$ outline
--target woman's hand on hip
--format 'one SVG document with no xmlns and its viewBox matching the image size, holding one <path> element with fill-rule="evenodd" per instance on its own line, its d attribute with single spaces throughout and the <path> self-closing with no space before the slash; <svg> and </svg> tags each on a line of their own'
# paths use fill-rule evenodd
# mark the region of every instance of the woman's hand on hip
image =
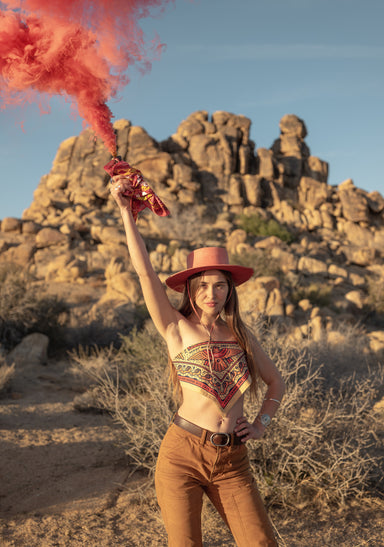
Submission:
<svg viewBox="0 0 384 547">
<path fill-rule="evenodd" d="M 265 431 L 265 427 L 260 423 L 256 422 L 251 424 L 244 416 L 237 419 L 237 424 L 235 428 L 234 427 L 234 431 L 241 439 L 243 443 L 249 440 L 256 440 L 260 439 L 263 435 Z"/>
</svg>

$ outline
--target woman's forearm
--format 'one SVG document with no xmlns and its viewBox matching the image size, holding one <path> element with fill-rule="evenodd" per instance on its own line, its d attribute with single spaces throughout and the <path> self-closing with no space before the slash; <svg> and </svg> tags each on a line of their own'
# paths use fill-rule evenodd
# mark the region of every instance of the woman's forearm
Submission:
<svg viewBox="0 0 384 547">
<path fill-rule="evenodd" d="M 262 405 L 257 416 L 254 421 L 255 422 L 260 421 L 261 416 L 265 414 L 269 416 L 271 419 L 274 417 L 278 410 L 282 401 L 285 391 L 285 384 L 281 376 L 274 379 L 268 386 Z"/>
<path fill-rule="evenodd" d="M 131 211 L 127 206 L 120 209 L 125 230 L 128 249 L 133 267 L 140 278 L 141 277 L 146 275 L 153 270 L 148 254 L 145 243 L 138 230 Z"/>
</svg>

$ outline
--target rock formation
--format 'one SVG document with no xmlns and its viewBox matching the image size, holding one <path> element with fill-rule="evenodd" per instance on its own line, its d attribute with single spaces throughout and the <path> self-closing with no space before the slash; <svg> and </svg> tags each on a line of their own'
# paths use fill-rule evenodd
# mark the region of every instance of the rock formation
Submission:
<svg viewBox="0 0 384 547">
<path fill-rule="evenodd" d="M 333 328 L 335 322 L 363 320 L 369 316 L 369 282 L 384 278 L 384 198 L 377 192 L 368 193 L 356 187 L 350 178 L 335 187 L 328 185 L 328 164 L 311 154 L 305 140 L 307 130 L 304 122 L 295 115 L 285 115 L 280 122 L 280 135 L 269 149 L 256 147 L 250 139 L 251 121 L 243 116 L 220 111 L 210 117 L 205 110 L 192 114 L 180 124 L 176 133 L 163 142 L 157 142 L 144 129 L 122 119 L 115 123 L 119 155 L 140 170 L 171 211 L 171 218 L 159 218 L 147 211 L 138 220 L 155 268 L 162 278 L 184 267 L 186 254 L 199 245 L 225 245 L 230 253 L 250 262 L 263 260 L 276 265 L 276 271 L 256 278 L 240 289 L 244 312 L 253 315 L 263 314 L 295 329 L 300 336 Z M 27 269 L 46 293 L 55 294 L 71 302 L 71 327 L 96 320 L 116 329 L 131 326 L 144 316 L 139 287 L 128 256 L 122 224 L 108 189 L 108 177 L 102 168 L 110 158 L 102 143 L 94 141 L 90 132 L 86 131 L 75 137 L 69 138 L 60 145 L 50 173 L 42 178 L 34 194 L 33 202 L 20 219 L 3 218 L 0 229 L 0 264 L 15 263 Z M 294 242 L 286 243 L 276 236 L 255 236 L 242 229 L 237 215 L 261 217 L 265 222 L 275 220 L 292 234 Z"/>
</svg>

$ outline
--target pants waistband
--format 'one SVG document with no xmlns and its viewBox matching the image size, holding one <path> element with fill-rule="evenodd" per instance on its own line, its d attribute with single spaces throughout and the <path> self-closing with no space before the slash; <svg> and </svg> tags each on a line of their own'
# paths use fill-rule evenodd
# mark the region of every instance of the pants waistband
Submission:
<svg viewBox="0 0 384 547">
<path fill-rule="evenodd" d="M 213 432 L 206 430 L 195 424 L 186 420 L 177 414 L 176 414 L 173 420 L 173 423 L 178 426 L 192 434 L 199 437 L 203 439 L 207 442 L 209 441 L 213 446 L 218 447 L 223 447 L 243 444 L 240 437 L 233 433 L 223 433 Z"/>
</svg>

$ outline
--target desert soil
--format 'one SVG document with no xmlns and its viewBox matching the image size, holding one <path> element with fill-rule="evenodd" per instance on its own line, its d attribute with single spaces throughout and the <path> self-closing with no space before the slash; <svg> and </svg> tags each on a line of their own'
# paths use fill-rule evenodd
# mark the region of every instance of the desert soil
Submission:
<svg viewBox="0 0 384 547">
<path fill-rule="evenodd" d="M 50 361 L 47 366 L 38 365 L 17 373 L 10 391 L 0 398 L 0 543 L 2 547 L 21 546 L 25 547 L 84 546 L 96 547 L 129 546 L 167 546 L 166 536 L 151 487 L 146 487 L 146 478 L 130 472 L 129 463 L 119 442 L 121 430 L 107 415 L 99 413 L 79 412 L 74 409 L 73 400 L 81 389 L 70 372 L 67 361 Z M 282 546 L 297 547 L 315 547 L 336 546 L 341 547 L 384 546 L 384 508 L 382 503 L 377 502 L 363 508 L 359 503 L 338 512 L 310 512 L 303 510 L 294 512 L 270 511 Z M 234 546 L 233 539 L 208 505 L 204 509 L 204 547 Z M 137 494 L 137 487 L 141 487 L 141 494 Z"/>
</svg>

